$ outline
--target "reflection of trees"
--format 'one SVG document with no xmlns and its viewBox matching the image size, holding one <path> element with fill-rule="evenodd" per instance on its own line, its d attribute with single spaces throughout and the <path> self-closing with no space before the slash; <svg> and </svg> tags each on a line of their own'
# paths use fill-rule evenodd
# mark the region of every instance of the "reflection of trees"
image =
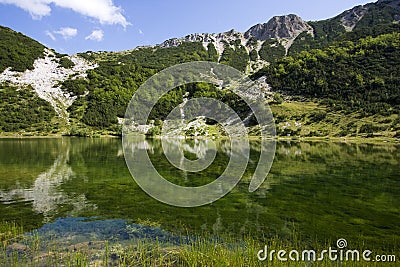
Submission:
<svg viewBox="0 0 400 267">
<path fill-rule="evenodd" d="M 336 235 L 335 229 L 325 227 L 334 224 L 342 227 L 349 238 L 361 229 L 359 224 L 352 222 L 353 217 L 362 219 L 367 222 L 364 233 L 377 231 L 383 236 L 396 231 L 398 223 L 397 195 L 400 152 L 399 147 L 394 145 L 383 145 L 349 144 L 321 142 L 277 142 L 276 156 L 270 173 L 260 189 L 253 193 L 248 193 L 248 187 L 258 159 L 261 141 L 250 141 L 251 153 L 248 170 L 238 186 L 228 195 L 210 205 L 193 209 L 183 209 L 163 205 L 145 194 L 132 180 L 122 158 L 121 143 L 116 139 L 67 139 L 51 147 L 51 151 L 58 151 L 39 156 L 47 159 L 42 165 L 49 169 L 37 171 L 35 181 L 30 185 L 15 185 L 13 190 L 0 190 L 0 199 L 3 203 L 22 202 L 31 202 L 35 212 L 44 214 L 47 220 L 67 210 L 72 210 L 68 215 L 79 215 L 102 216 L 109 218 L 136 219 L 148 220 L 161 223 L 168 231 L 177 231 L 177 225 L 183 225 L 190 230 L 199 230 L 217 234 L 224 233 L 255 233 L 284 235 L 285 231 L 291 233 L 292 223 L 306 235 L 319 234 L 331 237 Z M 171 168 L 170 173 L 179 177 L 185 174 L 165 164 L 167 160 L 163 155 L 161 140 L 141 138 L 128 144 L 131 151 L 147 150 L 150 157 L 164 169 Z M 208 140 L 176 140 L 172 139 L 167 142 L 166 149 L 173 152 L 180 146 L 197 157 L 201 157 L 208 148 Z M 231 151 L 228 140 L 214 140 L 220 153 L 223 157 L 208 169 L 199 179 L 206 179 L 214 173 L 224 170 L 223 164 Z M 41 147 L 49 146 L 50 140 L 42 140 Z M 235 152 L 241 153 L 241 143 L 237 142 Z M 373 226 L 379 223 L 387 230 L 380 230 Z M 29 167 L 34 171 L 34 166 L 29 162 Z M 377 218 L 384 218 L 385 222 L 380 222 Z M 5 156 L 0 162 L 7 162 Z M 193 177 L 188 174 L 189 183 Z M 87 177 L 85 182 L 79 177 Z M 32 156 L 30 161 L 37 162 Z M 39 150 L 40 146 L 30 150 Z M 50 164 L 48 158 L 54 160 Z"/>
<path fill-rule="evenodd" d="M 73 207 L 73 213 L 88 208 L 88 207 L 95 208 L 94 204 L 89 206 L 84 195 L 77 195 L 70 197 L 59 188 L 61 185 L 76 175 L 68 164 L 70 157 L 70 142 L 61 142 L 57 148 L 59 153 L 52 166 L 51 166 L 44 172 L 38 175 L 32 186 L 28 188 L 19 186 L 18 184 L 11 190 L 0 190 L 0 198 L 3 203 L 7 204 L 15 202 L 31 202 L 34 211 L 43 215 L 46 219 L 50 219 L 58 210 L 59 206 L 68 205 Z"/>
</svg>

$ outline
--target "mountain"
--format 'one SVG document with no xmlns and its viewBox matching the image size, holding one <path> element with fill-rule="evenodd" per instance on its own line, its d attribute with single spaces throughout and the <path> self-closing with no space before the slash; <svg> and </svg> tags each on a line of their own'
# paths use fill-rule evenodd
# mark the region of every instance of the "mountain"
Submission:
<svg viewBox="0 0 400 267">
<path fill-rule="evenodd" d="M 0 47 L 0 72 L 2 72 L 7 68 L 11 68 L 16 71 L 24 71 L 27 69 L 33 69 L 33 65 L 34 61 L 38 58 L 43 57 L 44 46 L 36 41 L 20 33 L 15 32 L 8 28 L 0 26 L 0 34 L 1 38 Z"/>
<path fill-rule="evenodd" d="M 250 52 L 254 49 L 259 50 L 260 46 L 254 46 L 251 41 L 257 40 L 262 45 L 263 42 L 269 39 L 277 39 L 284 40 L 282 39 L 293 40 L 302 32 L 311 32 L 313 28 L 296 15 L 292 14 L 291 15 L 279 16 L 274 17 L 266 23 L 261 24 L 257 24 L 244 33 L 233 30 L 224 33 L 214 34 L 210 34 L 206 33 L 202 34 L 192 34 L 182 38 L 174 38 L 166 41 L 159 46 L 159 47 L 163 48 L 180 45 L 184 42 L 201 42 L 206 49 L 210 43 L 214 44 L 220 54 L 222 54 L 224 50 L 224 45 L 228 44 L 232 45 L 240 41 L 240 45 L 245 46 Z"/>
<path fill-rule="evenodd" d="M 126 107 L 132 96 L 139 86 L 158 71 L 179 63 L 202 60 L 226 64 L 245 72 L 263 84 L 276 119 L 278 133 L 282 135 L 311 136 L 400 136 L 399 117 L 400 103 L 399 82 L 400 65 L 399 42 L 400 0 L 382 0 L 375 3 L 355 7 L 327 20 L 306 22 L 295 14 L 274 17 L 266 22 L 255 25 L 245 32 L 230 31 L 222 33 L 198 33 L 171 39 L 157 45 L 118 52 L 87 52 L 71 56 L 60 54 L 21 34 L 0 26 L 0 96 L 2 100 L 0 107 L 0 132 L 27 134 L 66 134 L 84 136 L 103 134 L 119 134 Z M 230 92 L 207 84 L 195 84 L 176 89 L 165 96 L 152 112 L 151 117 L 159 125 L 172 108 L 182 102 L 184 97 L 213 96 L 233 106 L 240 115 L 246 116 L 239 99 Z"/>
</svg>

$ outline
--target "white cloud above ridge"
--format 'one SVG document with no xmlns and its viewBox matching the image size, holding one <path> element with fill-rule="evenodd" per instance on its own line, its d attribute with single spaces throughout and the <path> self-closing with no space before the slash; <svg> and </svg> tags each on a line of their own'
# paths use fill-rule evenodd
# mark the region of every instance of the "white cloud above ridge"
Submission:
<svg viewBox="0 0 400 267">
<path fill-rule="evenodd" d="M 55 34 L 61 35 L 65 40 L 69 39 L 76 36 L 78 34 L 78 30 L 73 28 L 67 27 L 62 27 L 64 28 L 60 28 L 60 30 L 52 32 Z M 52 38 L 49 34 L 50 38 Z M 54 38 L 54 35 L 53 36 Z"/>
<path fill-rule="evenodd" d="M 52 13 L 51 4 L 61 8 L 71 9 L 76 12 L 85 16 L 97 19 L 101 24 L 116 25 L 120 25 L 125 28 L 130 24 L 122 14 L 122 8 L 114 5 L 112 0 L 0 0 L 0 3 L 7 4 L 13 4 L 24 10 L 29 12 L 33 19 L 39 19 L 44 16 L 48 16 Z"/>
<path fill-rule="evenodd" d="M 86 37 L 85 40 L 90 40 L 100 42 L 102 41 L 104 36 L 104 32 L 101 30 L 94 30 L 91 34 Z"/>
</svg>

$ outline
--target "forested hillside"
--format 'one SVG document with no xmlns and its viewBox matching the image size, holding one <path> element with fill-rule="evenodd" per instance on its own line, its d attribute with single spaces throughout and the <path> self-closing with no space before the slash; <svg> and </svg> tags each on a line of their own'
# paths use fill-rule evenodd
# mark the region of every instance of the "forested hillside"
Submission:
<svg viewBox="0 0 400 267">
<path fill-rule="evenodd" d="M 24 71 L 27 69 L 33 69 L 33 65 L 36 58 L 43 57 L 44 46 L 36 41 L 20 33 L 17 33 L 10 29 L 5 27 L 0 26 L 0 73 L 4 71 L 8 67 L 15 71 Z"/>
<path fill-rule="evenodd" d="M 121 122 L 130 99 L 143 82 L 161 70 L 179 63 L 195 61 L 211 61 L 229 65 L 248 74 L 254 79 L 264 78 L 270 91 L 267 100 L 270 104 L 276 119 L 278 134 L 284 136 L 364 136 L 400 137 L 399 119 L 400 101 L 400 46 L 400 0 L 389 0 L 356 7 L 328 20 L 311 22 L 306 22 L 294 15 L 276 17 L 263 24 L 258 24 L 245 33 L 231 31 L 219 34 L 196 34 L 169 40 L 160 45 L 119 52 L 85 52 L 78 55 L 97 67 L 85 69 L 85 75 L 73 75 L 68 79 L 59 82 L 56 86 L 73 101 L 68 106 L 69 123 L 59 128 L 50 109 L 28 86 L 20 90 L 8 83 L 2 83 L 0 90 L 3 103 L 0 109 L 0 133 L 15 132 L 24 134 L 37 133 L 43 128 L 42 134 L 57 133 L 82 136 L 92 136 L 100 134 L 121 135 Z M 45 47 L 32 39 L 1 26 L 0 31 L 0 73 L 9 67 L 20 72 L 34 68 L 34 60 L 44 56 Z M 230 105 L 241 115 L 245 109 L 240 101 L 231 92 L 218 89 L 214 86 L 206 84 L 192 84 L 174 90 L 161 99 L 151 114 L 151 118 L 159 125 L 169 111 L 182 102 L 184 97 L 212 96 Z M 65 55 L 55 54 L 55 61 L 63 68 L 74 68 L 74 63 Z M 28 98 L 31 104 L 24 106 Z"/>
<path fill-rule="evenodd" d="M 266 75 L 271 86 L 276 90 L 284 94 L 323 99 L 323 103 L 336 110 L 359 111 L 364 115 L 380 114 L 387 115 L 397 113 L 400 109 L 400 91 L 399 87 L 400 81 L 400 31 L 390 34 L 385 34 L 374 37 L 363 38 L 355 42 L 349 41 L 335 44 L 324 49 L 315 49 L 301 52 L 294 57 L 290 56 L 283 59 L 258 72 L 257 76 Z"/>
</svg>

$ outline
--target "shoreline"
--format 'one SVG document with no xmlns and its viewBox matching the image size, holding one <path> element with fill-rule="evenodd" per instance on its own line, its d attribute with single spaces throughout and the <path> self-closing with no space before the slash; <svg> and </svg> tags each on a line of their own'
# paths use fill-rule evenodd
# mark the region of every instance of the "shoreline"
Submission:
<svg viewBox="0 0 400 267">
<path fill-rule="evenodd" d="M 281 136 L 277 136 L 270 139 L 280 142 L 331 142 L 350 143 L 350 144 L 354 143 L 358 144 L 362 143 L 369 144 L 400 144 L 400 138 L 386 137 L 299 137 L 295 136 L 291 137 Z M 0 133 L 0 140 L 3 139 L 50 139 L 71 138 L 96 139 L 100 138 L 105 138 L 122 139 L 122 136 L 110 135 L 89 136 L 85 137 L 75 136 L 71 136 L 59 134 L 43 135 L 23 135 L 19 134 L 1 135 Z M 251 140 L 259 140 L 262 138 L 258 136 L 249 136 L 248 139 Z M 189 137 L 185 139 L 205 139 L 208 137 Z M 144 138 L 155 139 L 162 139 L 158 136 L 152 137 L 147 137 L 143 135 Z M 223 136 L 221 137 L 211 137 L 213 140 L 218 139 L 228 139 Z"/>
</svg>

